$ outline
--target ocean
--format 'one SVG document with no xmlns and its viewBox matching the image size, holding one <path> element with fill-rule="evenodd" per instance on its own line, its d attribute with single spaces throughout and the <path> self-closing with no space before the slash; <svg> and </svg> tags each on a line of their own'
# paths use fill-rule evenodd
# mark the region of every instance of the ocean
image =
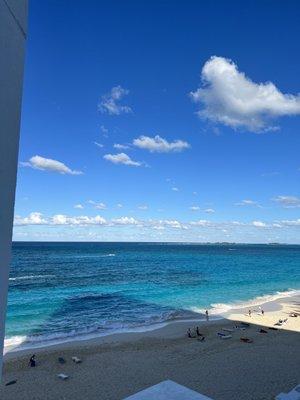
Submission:
<svg viewBox="0 0 300 400">
<path fill-rule="evenodd" d="M 300 246 L 288 245 L 187 244 L 161 243 L 48 243 L 14 242 L 9 285 L 9 290 L 5 345 L 6 350 L 33 347 L 77 339 L 90 338 L 122 331 L 148 330 L 172 320 L 195 319 L 204 319 L 203 312 L 208 308 L 211 315 L 216 317 L 219 313 L 245 305 L 252 305 L 283 296 L 289 296 L 300 290 Z"/>
</svg>

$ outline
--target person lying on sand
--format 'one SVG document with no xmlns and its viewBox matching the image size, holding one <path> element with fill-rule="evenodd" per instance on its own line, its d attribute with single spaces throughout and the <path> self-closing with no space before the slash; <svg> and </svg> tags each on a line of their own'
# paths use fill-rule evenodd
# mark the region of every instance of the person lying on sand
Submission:
<svg viewBox="0 0 300 400">
<path fill-rule="evenodd" d="M 286 319 L 282 320 L 283 319 L 279 319 L 278 322 L 273 325 L 280 326 L 287 323 L 288 319 L 287 317 Z"/>
<path fill-rule="evenodd" d="M 253 341 L 253 340 L 246 337 L 241 337 L 240 340 L 245 343 L 252 343 Z"/>
<path fill-rule="evenodd" d="M 259 333 L 268 333 L 266 330 L 261 328 L 259 331 Z"/>
</svg>

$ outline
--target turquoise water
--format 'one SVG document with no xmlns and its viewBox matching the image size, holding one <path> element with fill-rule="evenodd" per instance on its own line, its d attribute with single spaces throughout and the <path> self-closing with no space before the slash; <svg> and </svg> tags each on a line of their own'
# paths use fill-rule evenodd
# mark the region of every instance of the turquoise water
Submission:
<svg viewBox="0 0 300 400">
<path fill-rule="evenodd" d="M 236 303 L 242 304 L 262 296 L 274 296 L 280 291 L 289 296 L 290 290 L 300 290 L 300 246 L 262 245 L 200 245 L 178 244 L 116 243 L 14 243 L 10 282 L 6 331 L 6 346 L 16 345 L 29 346 L 105 334 L 121 330 L 142 329 L 174 319 L 201 318 L 203 310 L 210 309 L 212 314 L 229 308 Z"/>
</svg>

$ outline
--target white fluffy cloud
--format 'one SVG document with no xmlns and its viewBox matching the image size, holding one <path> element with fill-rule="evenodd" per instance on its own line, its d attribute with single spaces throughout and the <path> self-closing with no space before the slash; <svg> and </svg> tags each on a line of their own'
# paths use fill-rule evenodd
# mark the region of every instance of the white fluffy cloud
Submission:
<svg viewBox="0 0 300 400">
<path fill-rule="evenodd" d="M 261 228 L 261 227 L 265 227 L 267 226 L 266 223 L 265 223 L 261 221 L 253 221 L 252 224 L 253 226 Z"/>
<path fill-rule="evenodd" d="M 31 157 L 28 162 L 20 162 L 21 166 L 28 167 L 32 167 L 30 168 L 46 171 L 50 171 L 57 172 L 61 174 L 79 175 L 83 174 L 83 172 L 71 169 L 63 163 L 59 161 L 52 159 L 48 159 L 37 155 L 32 157 Z"/>
<path fill-rule="evenodd" d="M 137 207 L 139 208 L 137 209 L 142 210 L 148 210 L 148 206 L 146 205 L 141 205 Z"/>
<path fill-rule="evenodd" d="M 119 217 L 121 218 L 112 219 L 112 223 L 118 225 L 138 225 L 139 223 L 139 221 L 132 217 Z"/>
<path fill-rule="evenodd" d="M 38 212 L 32 212 L 26 217 L 22 218 L 21 216 L 17 215 L 15 216 L 14 223 L 16 226 L 23 225 L 40 225 L 47 224 L 47 221 L 44 217 L 43 219 L 42 213 Z"/>
<path fill-rule="evenodd" d="M 198 206 L 191 206 L 189 209 L 192 211 L 196 211 L 200 210 L 200 207 Z"/>
<path fill-rule="evenodd" d="M 85 227 L 118 228 L 122 229 L 128 227 L 135 228 L 137 233 L 142 234 L 146 232 L 164 231 L 166 233 L 176 232 L 182 230 L 186 232 L 184 238 L 196 239 L 194 235 L 202 234 L 204 240 L 207 234 L 213 239 L 217 234 L 220 241 L 225 238 L 222 234 L 234 234 L 237 242 L 242 234 L 249 238 L 255 235 L 260 235 L 261 240 L 265 241 L 272 237 L 272 241 L 276 240 L 276 232 L 284 230 L 285 233 L 291 232 L 291 236 L 295 234 L 295 229 L 300 229 L 300 219 L 290 220 L 276 220 L 267 223 L 259 220 L 255 220 L 250 222 L 232 221 L 222 221 L 216 222 L 203 219 L 187 222 L 174 219 L 165 219 L 157 220 L 153 219 L 145 220 L 139 220 L 131 216 L 124 216 L 107 220 L 100 215 L 92 216 L 80 215 L 82 216 L 71 216 L 63 214 L 57 214 L 47 217 L 39 212 L 32 212 L 28 216 L 22 217 L 16 214 L 14 222 L 16 235 L 22 235 L 22 227 L 29 226 L 33 226 L 56 227 Z M 47 235 L 46 229 L 43 234 Z M 81 239 L 86 238 L 84 234 Z"/>
<path fill-rule="evenodd" d="M 180 140 L 176 140 L 172 142 L 169 142 L 165 139 L 157 135 L 154 137 L 150 137 L 142 135 L 138 138 L 134 139 L 133 144 L 134 146 L 154 152 L 164 153 L 173 152 L 180 152 L 190 147 L 190 146 L 187 142 Z"/>
<path fill-rule="evenodd" d="M 295 226 L 296 227 L 300 226 L 300 219 L 295 219 L 297 220 L 287 220 L 279 221 L 281 222 L 277 225 L 291 226 Z"/>
<path fill-rule="evenodd" d="M 204 210 L 204 212 L 210 214 L 215 213 L 215 210 L 211 208 L 208 208 Z"/>
<path fill-rule="evenodd" d="M 175 187 L 172 187 L 171 190 L 177 192 L 179 191 L 179 188 Z"/>
<path fill-rule="evenodd" d="M 101 97 L 101 101 L 98 106 L 99 110 L 103 113 L 107 113 L 110 115 L 119 115 L 125 113 L 130 113 L 133 111 L 132 110 L 129 106 L 125 105 L 121 105 L 120 102 L 124 96 L 128 95 L 129 94 L 129 90 L 123 88 L 119 85 L 120 86 L 113 87 L 109 93 L 104 95 Z"/>
<path fill-rule="evenodd" d="M 73 206 L 75 207 L 73 208 L 78 209 L 83 209 L 84 208 L 82 204 L 77 204 Z"/>
<path fill-rule="evenodd" d="M 170 228 L 181 229 L 187 229 L 187 226 L 179 221 L 177 220 L 160 220 L 159 222 L 159 226 L 170 227 Z M 156 226 L 158 226 L 157 224 Z"/>
<path fill-rule="evenodd" d="M 272 120 L 279 117 L 284 116 L 296 115 L 300 114 L 300 95 L 282 94 L 272 82 L 260 83 L 256 83 L 247 77 L 244 73 L 239 71 L 237 65 L 227 58 L 213 56 L 204 65 L 201 75 L 203 86 L 190 94 L 192 99 L 196 102 L 201 104 L 202 108 L 198 111 L 198 115 L 202 118 L 229 126 L 233 128 L 245 128 L 251 131 L 257 132 L 265 130 L 273 130 L 277 128 L 272 125 Z"/>
<path fill-rule="evenodd" d="M 101 124 L 100 129 L 103 134 L 107 134 L 108 133 L 108 129 L 103 125 L 102 126 Z"/>
<path fill-rule="evenodd" d="M 237 206 L 254 206 L 258 207 L 260 206 L 258 202 L 250 199 L 247 199 L 243 200 L 240 202 L 234 204 Z"/>
<path fill-rule="evenodd" d="M 23 218 L 19 216 L 15 217 L 14 225 L 18 226 L 37 225 L 78 225 L 82 226 L 89 225 L 103 225 L 107 223 L 105 219 L 98 215 L 94 217 L 82 216 L 71 217 L 63 214 L 57 214 L 47 218 L 42 215 L 41 213 L 37 212 L 31 212 L 28 217 Z"/>
<path fill-rule="evenodd" d="M 125 150 L 129 148 L 129 146 L 127 145 L 119 144 L 117 143 L 113 145 L 114 148 L 118 150 Z"/>
<path fill-rule="evenodd" d="M 211 222 L 206 220 L 200 220 L 196 221 L 192 221 L 189 223 L 193 226 L 207 227 L 211 225 Z"/>
<path fill-rule="evenodd" d="M 103 158 L 115 164 L 122 164 L 130 166 L 142 166 L 143 163 L 141 162 L 132 160 L 127 154 L 122 152 L 123 153 L 113 154 L 105 154 Z"/>
<path fill-rule="evenodd" d="M 299 208 L 300 206 L 300 198 L 295 196 L 278 196 L 272 199 L 272 200 L 278 203 L 284 207 L 285 208 Z"/>
<path fill-rule="evenodd" d="M 89 200 L 86 202 L 94 206 L 94 208 L 103 210 L 106 209 L 106 204 L 102 202 L 96 202 L 92 200 Z"/>
</svg>

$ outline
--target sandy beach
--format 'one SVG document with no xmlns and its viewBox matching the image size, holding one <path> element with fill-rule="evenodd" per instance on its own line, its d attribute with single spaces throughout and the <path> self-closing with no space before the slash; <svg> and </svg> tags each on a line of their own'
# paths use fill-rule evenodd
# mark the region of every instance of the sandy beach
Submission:
<svg viewBox="0 0 300 400">
<path fill-rule="evenodd" d="M 300 380 L 300 314 L 297 318 L 289 316 L 291 312 L 300 312 L 300 296 L 282 298 L 260 305 L 266 314 L 262 317 L 259 306 L 251 307 L 252 313 L 251 318 L 247 314 L 249 308 L 231 310 L 223 315 L 224 319 L 201 324 L 196 321 L 173 322 L 162 328 L 151 331 L 138 333 L 116 334 L 101 338 L 85 341 L 72 342 L 28 351 L 17 351 L 6 354 L 0 396 L 2 400 L 53 399 L 61 399 L 120 400 L 138 391 L 168 378 L 217 400 L 264 400 L 273 399 L 278 393 L 291 390 Z M 239 321 L 250 323 L 250 327 L 244 330 L 234 329 L 230 339 L 222 340 L 217 335 L 223 328 L 232 329 Z M 205 337 L 205 341 L 186 337 L 186 330 L 197 325 Z M 38 361 L 36 368 L 29 368 L 27 359 L 34 352 Z M 270 330 L 278 320 L 288 318 L 287 322 L 275 330 Z M 60 372 L 69 375 L 69 380 L 61 381 L 57 376 Z M 82 359 L 82 363 L 76 365 L 71 359 L 73 355 Z M 242 343 L 241 336 L 253 339 L 253 343 Z M 64 365 L 59 364 L 58 357 L 63 357 L 66 361 Z M 13 379 L 18 382 L 9 386 L 4 385 Z M 267 333 L 259 333 L 264 326 Z"/>
</svg>

